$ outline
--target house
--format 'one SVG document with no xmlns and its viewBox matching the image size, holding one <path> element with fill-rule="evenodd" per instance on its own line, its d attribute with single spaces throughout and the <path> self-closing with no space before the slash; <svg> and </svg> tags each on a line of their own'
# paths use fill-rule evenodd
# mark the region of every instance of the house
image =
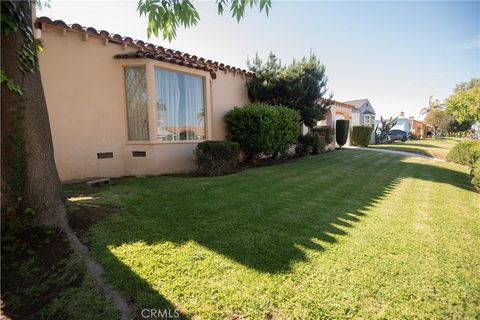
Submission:
<svg viewBox="0 0 480 320">
<path fill-rule="evenodd" d="M 409 133 L 414 134 L 416 137 L 421 138 L 425 138 L 427 134 L 427 128 L 425 124 L 421 121 L 415 120 L 414 117 L 410 117 L 406 118 L 404 112 L 401 112 L 394 127 L 392 127 L 392 130 L 400 130 Z"/>
<path fill-rule="evenodd" d="M 411 129 L 410 120 L 406 118 L 401 118 L 399 117 L 395 126 L 393 126 L 391 130 L 400 130 L 408 133 Z"/>
<path fill-rule="evenodd" d="M 375 111 L 372 106 L 368 99 L 358 99 L 360 100 L 345 101 L 344 104 L 352 105 L 354 108 L 352 111 L 351 122 L 351 126 L 370 126 L 375 127 Z M 370 143 L 375 143 L 375 134 L 372 129 L 372 133 Z"/>
<path fill-rule="evenodd" d="M 195 168 L 193 152 L 198 142 L 206 139 L 221 140 L 225 138 L 223 115 L 235 106 L 241 106 L 248 103 L 246 80 L 252 74 L 244 70 L 203 58 L 93 28 L 40 17 L 35 21 L 35 37 L 41 41 L 44 50 L 39 55 L 40 70 L 47 103 L 57 167 L 61 181 L 76 180 L 97 177 L 117 177 L 131 175 L 154 175 L 189 171 Z"/>
<path fill-rule="evenodd" d="M 332 99 L 330 107 L 326 114 L 325 120 L 319 121 L 317 125 L 320 126 L 329 126 L 335 129 L 336 127 L 336 120 L 343 119 L 348 120 L 352 120 L 352 113 L 354 109 L 354 106 L 349 104 L 336 101 Z M 330 149 L 334 149 L 336 145 L 335 139 L 328 147 Z M 351 145 L 350 136 L 349 134 L 347 145 Z M 350 121 L 350 128 L 352 125 L 352 121 Z M 322 99 L 325 100 L 327 99 Z"/>
<path fill-rule="evenodd" d="M 427 133 L 428 130 L 426 125 L 421 121 L 413 119 L 415 118 L 413 117 L 409 117 L 410 130 L 409 132 L 415 135 L 418 139 L 422 139 L 426 137 Z"/>
</svg>

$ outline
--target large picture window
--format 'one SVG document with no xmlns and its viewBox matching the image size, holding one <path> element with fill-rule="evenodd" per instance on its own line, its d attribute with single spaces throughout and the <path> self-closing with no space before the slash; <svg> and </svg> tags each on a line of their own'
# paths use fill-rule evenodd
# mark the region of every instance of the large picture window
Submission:
<svg viewBox="0 0 480 320">
<path fill-rule="evenodd" d="M 133 141 L 138 141 L 149 140 L 148 113 L 148 105 L 145 67 L 125 67 L 125 81 L 127 113 L 128 140 Z"/>
<path fill-rule="evenodd" d="M 157 140 L 164 141 L 199 140 L 204 140 L 206 136 L 205 130 L 204 93 L 204 85 L 202 77 L 190 75 L 184 73 L 155 68 L 156 109 L 157 117 Z"/>
</svg>

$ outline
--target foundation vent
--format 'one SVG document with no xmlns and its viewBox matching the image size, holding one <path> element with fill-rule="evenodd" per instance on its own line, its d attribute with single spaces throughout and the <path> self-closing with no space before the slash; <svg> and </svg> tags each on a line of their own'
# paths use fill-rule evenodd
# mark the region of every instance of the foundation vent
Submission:
<svg viewBox="0 0 480 320">
<path fill-rule="evenodd" d="M 146 157 L 146 151 L 132 151 L 132 156 L 135 157 Z"/>
<path fill-rule="evenodd" d="M 103 152 L 101 153 L 97 153 L 97 158 L 100 159 L 104 159 L 113 158 L 113 152 Z"/>
</svg>

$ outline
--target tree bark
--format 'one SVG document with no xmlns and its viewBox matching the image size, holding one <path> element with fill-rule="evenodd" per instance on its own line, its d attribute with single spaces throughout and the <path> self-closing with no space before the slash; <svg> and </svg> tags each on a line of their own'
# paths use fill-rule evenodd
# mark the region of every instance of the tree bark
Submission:
<svg viewBox="0 0 480 320">
<path fill-rule="evenodd" d="M 10 91 L 3 82 L 1 89 L 1 140 L 2 144 L 1 149 L 2 154 L 1 165 L 2 173 L 1 177 L 2 187 L 2 212 L 17 212 L 29 208 L 34 210 L 33 222 L 45 226 L 58 226 L 63 227 L 65 223 L 65 208 L 62 196 L 62 190 L 54 159 L 54 153 L 47 107 L 39 69 L 22 72 L 18 53 L 24 44 L 27 36 L 20 27 L 17 31 L 9 34 L 2 34 L 1 45 L 1 67 L 5 74 L 21 87 L 23 95 Z M 32 3 L 28 1 L 15 1 L 18 12 L 24 14 L 30 26 L 32 26 Z M 20 188 L 14 188 L 18 180 L 22 182 Z M 19 149 L 22 153 L 22 157 L 18 157 Z M 4 210 L 10 207 L 14 210 Z"/>
</svg>

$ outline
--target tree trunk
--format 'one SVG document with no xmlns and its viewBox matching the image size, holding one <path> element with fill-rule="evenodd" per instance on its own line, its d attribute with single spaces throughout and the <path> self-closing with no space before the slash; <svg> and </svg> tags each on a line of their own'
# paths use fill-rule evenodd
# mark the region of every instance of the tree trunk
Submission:
<svg viewBox="0 0 480 320">
<path fill-rule="evenodd" d="M 2 173 L 1 177 L 2 187 L 2 212 L 17 212 L 21 210 L 25 212 L 27 208 L 34 210 L 34 222 L 39 225 L 50 226 L 64 226 L 65 221 L 65 207 L 63 202 L 61 186 L 54 160 L 54 153 L 47 108 L 39 69 L 22 72 L 18 53 L 26 42 L 34 47 L 33 42 L 23 41 L 29 36 L 20 29 L 10 34 L 2 34 L 1 43 L 1 67 L 5 74 L 21 87 L 23 92 L 22 96 L 11 90 L 3 83 L 1 89 L 1 150 L 2 154 L 1 165 Z M 32 3 L 28 1 L 15 1 L 16 13 L 25 15 L 27 21 L 32 27 Z"/>
</svg>

